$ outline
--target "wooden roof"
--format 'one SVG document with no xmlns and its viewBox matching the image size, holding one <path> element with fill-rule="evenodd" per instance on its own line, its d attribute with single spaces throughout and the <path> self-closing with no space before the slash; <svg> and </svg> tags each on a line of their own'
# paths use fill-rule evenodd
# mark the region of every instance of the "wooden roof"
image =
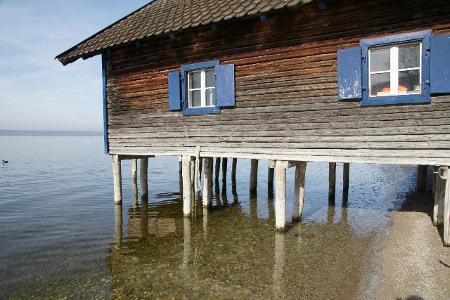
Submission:
<svg viewBox="0 0 450 300">
<path fill-rule="evenodd" d="M 55 58 L 65 65 L 72 62 L 82 57 L 90 57 L 112 47 L 140 40 L 149 37 L 181 31 L 189 28 L 216 23 L 232 19 L 242 18 L 248 16 L 255 16 L 276 10 L 301 4 L 310 2 L 313 0 L 154 0 L 146 5 L 109 26 L 64 52 Z"/>
</svg>

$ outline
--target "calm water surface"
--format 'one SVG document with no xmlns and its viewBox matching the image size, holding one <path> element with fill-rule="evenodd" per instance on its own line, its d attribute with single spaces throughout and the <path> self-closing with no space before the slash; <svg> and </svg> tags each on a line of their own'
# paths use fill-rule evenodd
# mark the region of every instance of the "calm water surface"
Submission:
<svg viewBox="0 0 450 300">
<path fill-rule="evenodd" d="M 383 234 L 390 223 L 390 211 L 399 209 L 411 190 L 415 179 L 415 167 L 351 164 L 349 201 L 342 203 L 341 165 L 338 169 L 336 206 L 327 206 L 328 164 L 312 163 L 307 166 L 305 208 L 301 224 L 293 225 L 286 234 L 275 233 L 273 200 L 267 189 L 267 163 L 260 162 L 257 198 L 248 195 L 250 161 L 238 160 L 237 186 L 233 188 L 230 180 L 216 187 L 213 208 L 207 211 L 198 206 L 192 219 L 183 219 L 178 180 L 178 162 L 176 157 L 158 157 L 149 160 L 149 202 L 133 206 L 129 160 L 123 163 L 124 202 L 122 206 L 113 205 L 111 159 L 103 153 L 102 137 L 0 137 L 0 159 L 10 160 L 7 165 L 0 165 L 0 299 L 45 298 L 283 298 L 324 298 L 345 299 L 370 295 L 376 288 L 379 280 L 377 254 Z M 293 192 L 293 168 L 288 173 L 288 214 L 292 216 Z"/>
</svg>

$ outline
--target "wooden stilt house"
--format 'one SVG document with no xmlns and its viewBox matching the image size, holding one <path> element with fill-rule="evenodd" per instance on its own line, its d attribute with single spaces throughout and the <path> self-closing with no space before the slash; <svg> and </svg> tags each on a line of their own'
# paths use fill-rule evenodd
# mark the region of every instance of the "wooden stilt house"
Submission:
<svg viewBox="0 0 450 300">
<path fill-rule="evenodd" d="M 446 243 L 450 243 L 450 186 L 446 177 L 450 157 L 450 3 L 446 0 L 426 1 L 282 0 L 155 0 L 56 57 L 64 64 L 98 55 L 103 56 L 105 149 L 113 158 L 116 177 L 116 201 L 120 201 L 120 159 L 142 157 L 145 170 L 147 157 L 158 155 L 177 155 L 183 157 L 183 177 L 187 186 L 192 180 L 190 166 L 192 157 L 203 158 L 208 162 L 204 170 L 209 189 L 212 158 L 270 159 L 276 175 L 277 228 L 284 229 L 286 222 L 284 212 L 285 169 L 290 166 L 298 167 L 298 199 L 302 205 L 304 163 L 311 161 L 330 162 L 330 199 L 333 198 L 335 163 L 390 163 L 440 167 L 440 180 L 444 181 L 437 205 L 445 230 Z M 185 185 L 185 214 L 189 216 L 191 189 Z M 348 164 L 345 170 L 348 185 Z"/>
</svg>

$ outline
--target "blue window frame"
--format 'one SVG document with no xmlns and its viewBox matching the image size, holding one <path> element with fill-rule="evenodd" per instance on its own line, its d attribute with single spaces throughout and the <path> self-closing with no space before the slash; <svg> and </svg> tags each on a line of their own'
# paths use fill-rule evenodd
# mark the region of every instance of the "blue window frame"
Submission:
<svg viewBox="0 0 450 300">
<path fill-rule="evenodd" d="M 400 104 L 431 103 L 430 88 L 430 52 L 431 30 L 363 40 L 360 43 L 362 54 L 362 98 L 361 105 L 366 106 Z"/>
<path fill-rule="evenodd" d="M 215 77 L 216 69 L 219 65 L 219 60 L 215 60 L 209 61 L 180 66 L 181 67 L 181 85 L 182 107 L 183 115 L 191 115 L 214 114 L 220 113 L 221 111 L 216 98 L 216 84 L 214 79 L 214 85 L 205 85 L 205 71 L 212 70 Z M 190 74 L 194 74 L 194 73 L 199 75 L 201 82 L 199 82 L 198 91 L 193 91 L 189 85 L 191 79 Z M 191 95 L 198 92 L 202 102 L 201 106 L 194 107 L 190 99 Z M 205 96 L 204 93 L 210 91 L 213 98 L 212 102 L 205 105 L 204 100 Z"/>
</svg>

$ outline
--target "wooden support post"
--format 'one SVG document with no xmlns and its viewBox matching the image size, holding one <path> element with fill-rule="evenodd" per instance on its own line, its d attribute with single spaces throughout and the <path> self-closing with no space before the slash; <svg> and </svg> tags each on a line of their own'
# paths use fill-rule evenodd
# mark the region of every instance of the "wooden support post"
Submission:
<svg viewBox="0 0 450 300">
<path fill-rule="evenodd" d="M 250 181 L 250 193 L 252 194 L 256 194 L 257 190 L 257 183 L 258 165 L 258 160 L 256 159 L 251 159 Z"/>
<path fill-rule="evenodd" d="M 203 198 L 202 196 L 203 207 L 208 207 L 212 205 L 213 174 L 213 159 L 211 158 L 205 158 L 204 161 L 204 171 L 203 192 Z"/>
<path fill-rule="evenodd" d="M 225 184 L 226 184 L 227 174 L 227 170 L 228 158 L 224 157 L 223 159 L 222 157 L 222 183 Z"/>
<path fill-rule="evenodd" d="M 195 189 L 195 197 L 198 198 L 200 197 L 201 193 L 201 167 L 200 169 L 201 162 L 201 158 L 197 157 L 196 156 L 195 163 L 194 179 L 195 183 L 194 185 Z"/>
<path fill-rule="evenodd" d="M 427 179 L 427 166 L 425 165 L 419 165 L 417 168 L 416 187 L 417 192 L 422 193 L 426 191 Z"/>
<path fill-rule="evenodd" d="M 284 161 L 276 161 L 275 171 L 276 175 L 276 186 L 275 209 L 275 217 L 276 229 L 279 231 L 284 231 L 286 227 L 286 211 L 285 213 L 286 207 L 286 170 L 288 166 L 288 162 Z"/>
<path fill-rule="evenodd" d="M 268 170 L 268 187 L 269 191 L 272 190 L 273 190 L 273 186 L 274 172 L 274 168 L 271 168 L 269 165 Z"/>
<path fill-rule="evenodd" d="M 138 195 L 137 176 L 137 159 L 132 159 L 132 182 L 133 200 L 133 207 L 137 207 L 138 205 Z"/>
<path fill-rule="evenodd" d="M 233 158 L 232 161 L 232 166 L 231 175 L 232 181 L 234 180 L 235 182 L 236 178 L 236 174 L 237 162 L 237 158 Z"/>
<path fill-rule="evenodd" d="M 345 206 L 347 206 L 348 201 L 349 185 L 349 175 L 350 167 L 349 163 L 344 163 L 343 166 L 343 203 L 346 204 Z"/>
<path fill-rule="evenodd" d="M 148 200 L 148 158 L 146 157 L 140 159 L 140 174 L 141 194 L 141 198 L 146 201 Z"/>
<path fill-rule="evenodd" d="M 179 191 L 181 195 L 183 191 L 183 185 L 182 168 L 182 156 L 180 156 L 178 157 L 179 165 Z"/>
<path fill-rule="evenodd" d="M 450 246 L 450 183 L 449 172 L 448 167 L 441 167 L 438 172 L 439 172 L 440 177 L 446 182 L 445 189 L 444 203 L 443 212 L 443 230 L 443 240 L 444 246 Z"/>
<path fill-rule="evenodd" d="M 443 224 L 444 201 L 445 197 L 446 185 L 446 180 L 444 179 L 436 172 L 435 177 L 435 183 L 436 181 L 435 188 L 434 198 L 433 219 L 433 224 L 436 226 Z"/>
<path fill-rule="evenodd" d="M 119 205 L 122 201 L 122 182 L 121 165 L 121 161 L 119 155 L 112 155 L 113 174 L 114 184 L 114 202 Z"/>
<path fill-rule="evenodd" d="M 336 176 L 336 163 L 334 162 L 329 162 L 329 188 L 328 199 L 330 204 L 334 204 L 335 202 L 335 196 Z"/>
<path fill-rule="evenodd" d="M 183 213 L 185 217 L 190 217 L 191 215 L 192 190 L 192 183 L 191 170 L 192 160 L 191 156 L 183 156 L 182 159 L 182 166 L 183 188 Z"/>
<path fill-rule="evenodd" d="M 294 210 L 293 221 L 298 222 L 300 221 L 303 209 L 304 203 L 304 194 L 305 178 L 306 166 L 306 162 L 298 162 L 297 164 L 296 162 L 295 177 L 295 183 Z"/>
<path fill-rule="evenodd" d="M 214 174 L 215 178 L 215 182 L 218 182 L 219 180 L 220 172 L 220 168 L 221 158 L 217 157 L 215 161 L 215 169 Z"/>
</svg>

